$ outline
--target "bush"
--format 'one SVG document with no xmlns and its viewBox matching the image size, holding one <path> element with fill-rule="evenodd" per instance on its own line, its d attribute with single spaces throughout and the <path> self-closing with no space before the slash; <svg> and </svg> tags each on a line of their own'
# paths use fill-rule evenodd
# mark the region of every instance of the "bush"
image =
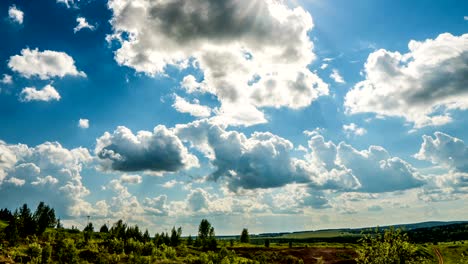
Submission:
<svg viewBox="0 0 468 264">
<path fill-rule="evenodd" d="M 42 248 L 38 243 L 34 242 L 30 244 L 29 243 L 27 250 L 27 254 L 31 259 L 31 263 L 40 263 L 40 262 L 42 255 Z"/>
<path fill-rule="evenodd" d="M 44 264 L 51 263 L 52 261 L 52 245 L 51 247 L 50 243 L 45 243 L 42 249 L 41 259 L 41 263 Z"/>
<path fill-rule="evenodd" d="M 107 242 L 108 250 L 109 253 L 114 254 L 119 254 L 123 253 L 124 249 L 124 243 L 122 240 L 115 238 L 111 239 L 110 238 Z"/>
<path fill-rule="evenodd" d="M 421 257 L 420 257 L 417 251 L 417 247 L 409 242 L 408 236 L 399 229 L 392 228 L 385 231 L 383 234 L 377 230 L 374 235 L 365 235 L 360 241 L 361 245 L 357 252 L 358 256 L 356 259 L 357 263 L 364 264 L 387 264 L 420 263 L 425 260 Z"/>
<path fill-rule="evenodd" d="M 61 241 L 60 240 L 58 247 L 57 255 L 59 263 L 78 263 L 79 261 L 78 251 L 75 246 L 74 240 L 70 239 L 65 239 Z"/>
</svg>

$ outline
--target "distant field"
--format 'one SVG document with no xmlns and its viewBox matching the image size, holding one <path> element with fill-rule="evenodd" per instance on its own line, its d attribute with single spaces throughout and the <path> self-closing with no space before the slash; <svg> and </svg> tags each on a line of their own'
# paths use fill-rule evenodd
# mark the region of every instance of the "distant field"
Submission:
<svg viewBox="0 0 468 264">
<path fill-rule="evenodd" d="M 340 237 L 361 236 L 358 234 L 356 234 L 344 231 L 334 230 L 321 230 L 317 231 L 309 231 L 294 233 L 290 233 L 281 235 L 280 238 L 295 239 L 299 239 L 318 238 L 327 238 Z"/>
</svg>

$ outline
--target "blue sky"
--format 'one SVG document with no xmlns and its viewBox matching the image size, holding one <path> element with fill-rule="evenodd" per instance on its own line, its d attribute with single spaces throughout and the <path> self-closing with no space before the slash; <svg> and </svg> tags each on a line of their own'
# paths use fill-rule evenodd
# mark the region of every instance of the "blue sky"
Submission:
<svg viewBox="0 0 468 264">
<path fill-rule="evenodd" d="M 187 234 L 194 233 L 201 218 L 210 219 L 219 234 L 237 234 L 244 226 L 254 233 L 342 227 L 353 227 L 433 220 L 466 220 L 468 216 L 464 207 L 468 196 L 468 87 L 468 65 L 467 4 L 462 1 L 329 1 L 313 0 L 291 1 L 238 0 L 220 1 L 81 0 L 9 1 L 0 2 L 0 33 L 4 36 L 0 48 L 0 206 L 13 208 L 25 202 L 34 205 L 42 200 L 55 207 L 66 225 L 83 226 L 88 215 L 98 224 L 115 221 L 120 218 L 158 233 L 179 224 Z"/>
</svg>

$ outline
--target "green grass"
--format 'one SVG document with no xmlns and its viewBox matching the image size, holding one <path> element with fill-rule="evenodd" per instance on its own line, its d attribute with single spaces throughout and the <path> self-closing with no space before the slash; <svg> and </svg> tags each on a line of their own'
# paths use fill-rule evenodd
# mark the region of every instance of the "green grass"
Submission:
<svg viewBox="0 0 468 264">
<path fill-rule="evenodd" d="M 8 223 L 2 220 L 0 220 L 0 230 L 3 230 L 7 225 L 8 227 Z"/>
<path fill-rule="evenodd" d="M 449 264 L 468 263 L 468 241 L 463 241 L 463 245 L 460 240 L 454 243 L 452 242 L 439 243 L 438 247 L 444 259 L 444 264 Z M 466 255 L 465 256 L 464 262 L 461 262 L 462 254 Z"/>
</svg>

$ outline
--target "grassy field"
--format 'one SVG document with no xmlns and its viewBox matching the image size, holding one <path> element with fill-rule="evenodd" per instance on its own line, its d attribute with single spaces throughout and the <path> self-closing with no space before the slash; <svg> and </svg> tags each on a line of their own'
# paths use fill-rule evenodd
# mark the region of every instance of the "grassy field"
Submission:
<svg viewBox="0 0 468 264">
<path fill-rule="evenodd" d="M 450 242 L 440 243 L 437 246 L 439 249 L 444 259 L 444 264 L 451 264 L 468 263 L 468 240 L 464 241 Z M 462 254 L 466 257 L 462 258 Z"/>
<path fill-rule="evenodd" d="M 319 238 L 324 238 L 343 237 L 356 236 L 360 236 L 360 234 L 356 234 L 344 231 L 336 230 L 321 230 L 317 231 L 310 231 L 294 233 L 290 233 L 281 235 L 280 238 L 297 239 Z"/>
</svg>

